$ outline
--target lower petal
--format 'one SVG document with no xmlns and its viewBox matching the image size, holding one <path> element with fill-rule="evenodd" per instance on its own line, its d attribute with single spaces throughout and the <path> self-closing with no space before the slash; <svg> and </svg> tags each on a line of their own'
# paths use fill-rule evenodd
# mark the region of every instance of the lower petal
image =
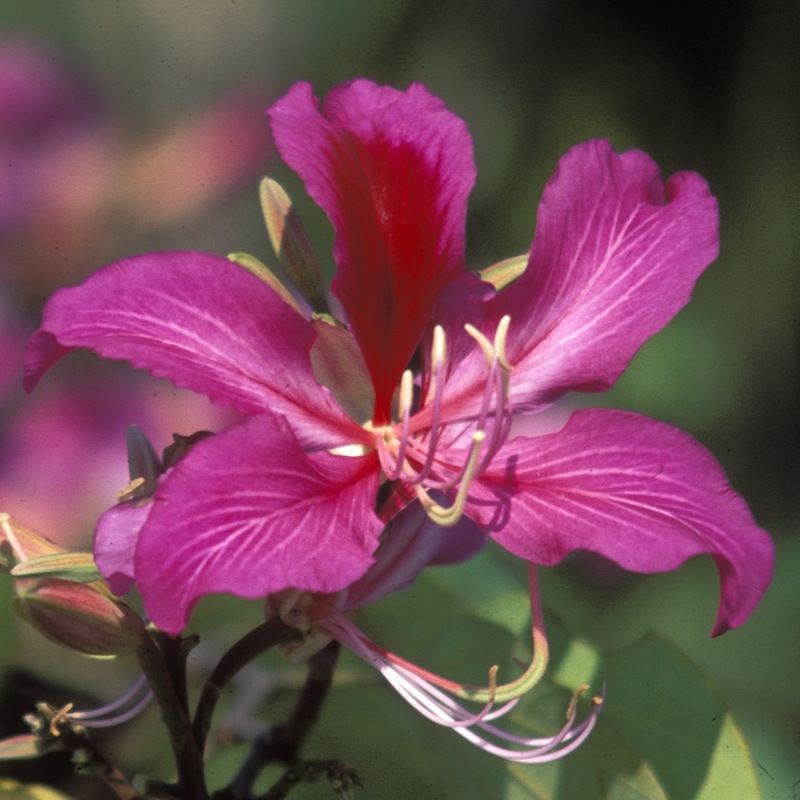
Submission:
<svg viewBox="0 0 800 800">
<path fill-rule="evenodd" d="M 550 565 L 560 562 L 571 550 L 589 550 L 603 555 L 630 571 L 646 573 L 673 570 L 692 556 L 707 554 L 714 558 L 721 578 L 721 599 L 713 636 L 745 622 L 771 581 L 774 553 L 769 535 L 756 525 L 743 499 L 731 489 L 720 465 L 708 451 L 687 435 L 667 425 L 626 412 L 585 409 L 574 413 L 562 431 L 535 438 L 520 437 L 508 443 L 472 490 L 468 514 L 482 523 L 499 543 L 517 555 L 537 564 Z"/>
<path fill-rule="evenodd" d="M 259 598 L 286 588 L 315 592 L 336 592 L 360 577 L 370 565 L 382 524 L 373 511 L 379 473 L 374 455 L 353 458 L 322 453 L 305 455 L 284 419 L 266 413 L 199 443 L 164 480 L 140 536 L 135 560 L 136 580 L 153 623 L 172 635 L 185 628 L 193 604 L 203 595 L 222 591 L 246 598 Z"/>
</svg>

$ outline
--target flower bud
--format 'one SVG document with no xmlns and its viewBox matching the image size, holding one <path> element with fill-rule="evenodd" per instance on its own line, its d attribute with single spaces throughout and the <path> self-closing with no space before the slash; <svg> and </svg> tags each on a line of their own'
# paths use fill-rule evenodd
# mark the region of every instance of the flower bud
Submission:
<svg viewBox="0 0 800 800">
<path fill-rule="evenodd" d="M 130 653 L 140 645 L 145 634 L 144 623 L 127 605 L 100 588 L 101 584 L 85 584 L 57 578 L 19 580 L 15 584 L 14 607 L 22 617 L 54 642 L 85 655 L 100 657 L 115 657 Z"/>
</svg>

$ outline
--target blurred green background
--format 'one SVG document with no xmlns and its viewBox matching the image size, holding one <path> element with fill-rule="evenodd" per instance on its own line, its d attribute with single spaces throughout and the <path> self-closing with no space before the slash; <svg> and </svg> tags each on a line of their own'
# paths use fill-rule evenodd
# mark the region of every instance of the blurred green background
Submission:
<svg viewBox="0 0 800 800">
<path fill-rule="evenodd" d="M 691 303 L 668 328 L 645 346 L 615 388 L 596 402 L 646 413 L 690 431 L 717 455 L 758 519 L 775 537 L 778 557 L 775 583 L 747 626 L 716 641 L 707 640 L 718 595 L 711 563 L 692 563 L 674 575 L 601 580 L 586 564 L 565 564 L 542 575 L 545 603 L 554 633 L 555 686 L 574 687 L 598 660 L 604 666 L 588 679 L 608 682 L 608 704 L 590 754 L 552 767 L 506 767 L 417 718 L 386 687 L 359 688 L 364 673 L 349 661 L 357 685 L 337 688 L 322 729 L 309 746 L 353 760 L 368 780 L 363 797 L 587 798 L 600 797 L 800 798 L 800 615 L 798 479 L 798 326 L 800 225 L 800 4 L 780 0 L 653 3 L 630 0 L 497 0 L 491 4 L 474 0 L 207 0 L 200 2 L 27 0 L 0 4 L 0 36 L 38 41 L 91 99 L 91 114 L 110 147 L 99 197 L 114 199 L 80 218 L 80 227 L 59 226 L 55 210 L 46 240 L 34 221 L 3 242 L 0 309 L 30 331 L 48 294 L 117 258 L 154 249 L 177 248 L 270 255 L 257 204 L 257 180 L 265 170 L 283 182 L 302 209 L 321 253 L 329 252 L 331 234 L 323 215 L 304 198 L 299 183 L 267 149 L 196 203 L 179 192 L 182 129 L 232 96 L 243 97 L 249 136 L 269 133 L 260 109 L 298 80 L 310 80 L 319 94 L 356 75 L 402 87 L 421 80 L 467 122 L 473 136 L 478 173 L 467 225 L 469 262 L 475 269 L 528 250 L 538 197 L 559 156 L 580 140 L 607 136 L 618 150 L 641 148 L 668 173 L 687 168 L 703 173 L 721 202 L 721 256 L 699 283 Z M 500 554 L 490 551 L 471 565 L 428 574 L 409 592 L 366 612 L 363 623 L 386 647 L 450 671 L 505 659 L 518 638 L 525 648 L 524 575 Z M 107 692 L 85 665 L 22 632 L 16 620 L 3 616 L 0 665 L 106 696 L 128 680 L 133 669 L 99 664 Z M 188 431 L 174 392 L 154 381 L 143 390 L 141 415 L 103 428 L 104 442 L 121 449 L 126 424 L 162 413 L 144 405 L 173 404 L 165 429 Z M 735 722 L 731 740 L 698 735 L 700 701 L 671 659 L 713 686 L 705 701 Z M 643 718 L 667 706 L 687 709 L 648 752 L 646 734 L 613 715 L 615 693 Z M 200 608 L 216 642 L 228 640 L 259 612 L 243 604 L 206 601 Z M 163 769 L 158 748 L 138 729 L 111 740 L 130 771 Z M 25 517 L 38 501 L 81 506 L 85 497 L 65 484 L 24 503 L 0 477 L 1 509 Z M 5 440 L 14 436 L 17 415 L 34 406 L 13 388 L 0 405 Z M 41 532 L 88 544 L 92 519 L 114 493 L 86 508 L 75 530 Z M 570 783 L 588 761 L 608 764 L 608 781 Z M 127 370 L 86 360 L 87 368 L 109 383 L 132 381 Z M 73 210 L 82 173 L 64 176 L 51 175 Z M 638 700 L 630 698 L 632 681 L 649 686 L 661 669 L 667 682 Z M 6 690 L 4 720 L 18 719 L 19 682 Z M 137 187 L 131 178 L 149 154 L 156 173 Z M 241 147 L 235 130 L 216 139 L 217 149 Z M 86 380 L 74 362 L 59 373 L 65 382 Z M 127 481 L 122 466 L 103 476 L 117 489 Z M 175 207 L 157 204 L 162 192 L 176 192 Z M 245 751 L 219 758 L 223 773 Z M 320 784 L 301 797 L 334 796 Z M 743 774 L 718 760 L 725 749 Z M 176 130 L 176 144 L 162 143 Z"/>
</svg>

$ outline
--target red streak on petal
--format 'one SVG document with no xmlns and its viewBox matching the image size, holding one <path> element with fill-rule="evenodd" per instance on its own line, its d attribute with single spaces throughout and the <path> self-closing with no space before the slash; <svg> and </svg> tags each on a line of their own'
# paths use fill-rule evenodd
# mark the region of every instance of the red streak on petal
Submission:
<svg viewBox="0 0 800 800">
<path fill-rule="evenodd" d="M 417 146 L 404 142 L 391 142 L 381 136 L 367 142 L 348 134 L 330 142 L 336 151 L 330 155 L 341 215 L 348 225 L 340 227 L 336 245 L 338 262 L 349 267 L 338 273 L 331 288 L 348 312 L 350 325 L 361 348 L 375 389 L 374 423 L 389 423 L 392 395 L 419 342 L 425 325 L 429 322 L 435 301 L 445 284 L 463 270 L 463 241 L 447 220 L 450 203 L 441 171 Z"/>
</svg>

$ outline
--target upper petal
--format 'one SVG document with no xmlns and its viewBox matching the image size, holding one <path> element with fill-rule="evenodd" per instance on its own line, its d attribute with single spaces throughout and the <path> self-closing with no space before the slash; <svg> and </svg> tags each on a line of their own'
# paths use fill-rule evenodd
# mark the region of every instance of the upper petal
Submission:
<svg viewBox="0 0 800 800">
<path fill-rule="evenodd" d="M 213 401 L 249 415 L 268 409 L 287 413 L 306 447 L 330 447 L 350 441 L 361 429 L 346 418 L 329 395 L 314 379 L 309 354 L 316 335 L 311 324 L 285 303 L 267 284 L 223 257 L 197 252 L 168 252 L 128 258 L 98 271 L 79 286 L 57 291 L 45 307 L 42 325 L 30 341 L 26 354 L 26 387 L 29 391 L 52 364 L 75 347 L 88 347 L 104 357 L 124 359 L 174 383 L 208 395 Z"/>
<path fill-rule="evenodd" d="M 467 126 L 422 86 L 414 83 L 404 92 L 359 79 L 330 91 L 321 114 L 309 84 L 298 84 L 269 111 L 275 140 L 282 157 L 303 178 L 309 192 L 330 217 L 336 232 L 334 254 L 339 267 L 331 289 L 343 306 L 374 383 L 376 396 L 375 421 L 387 421 L 393 392 L 428 323 L 437 295 L 448 281 L 464 270 L 464 228 L 467 198 L 476 176 Z"/>
<path fill-rule="evenodd" d="M 756 525 L 743 499 L 731 489 L 721 467 L 707 450 L 686 434 L 667 425 L 631 413 L 601 410 L 582 410 L 574 413 L 562 431 L 535 438 L 520 437 L 508 443 L 472 489 L 473 501 L 468 513 L 485 524 L 498 542 L 517 555 L 538 564 L 553 565 L 572 550 L 583 549 L 599 553 L 628 570 L 647 573 L 674 569 L 690 557 L 710 553 L 719 571 L 723 591 L 713 635 L 745 622 L 771 581 L 774 548 L 768 534 Z"/>
<path fill-rule="evenodd" d="M 164 479 L 139 538 L 135 561 L 136 580 L 147 610 L 156 625 L 173 635 L 184 628 L 195 600 L 208 593 L 223 592 L 256 599 L 289 587 L 314 592 L 336 592 L 362 575 L 370 564 L 382 525 L 373 511 L 379 473 L 375 455 L 351 458 L 323 453 L 305 455 L 284 420 L 266 412 L 197 444 Z"/>
<path fill-rule="evenodd" d="M 490 302 L 487 335 L 492 335 L 497 321 L 505 314 L 512 316 L 507 351 L 515 370 L 512 379 L 512 398 L 516 408 L 534 410 L 569 390 L 602 391 L 615 381 L 639 347 L 673 317 L 688 300 L 696 280 L 718 253 L 718 207 L 703 178 L 688 172 L 675 174 L 663 185 L 655 162 L 639 150 L 617 155 L 606 141 L 593 141 L 575 147 L 560 160 L 557 171 L 544 190 L 537 217 L 537 229 L 527 269 L 517 282 Z"/>
</svg>

